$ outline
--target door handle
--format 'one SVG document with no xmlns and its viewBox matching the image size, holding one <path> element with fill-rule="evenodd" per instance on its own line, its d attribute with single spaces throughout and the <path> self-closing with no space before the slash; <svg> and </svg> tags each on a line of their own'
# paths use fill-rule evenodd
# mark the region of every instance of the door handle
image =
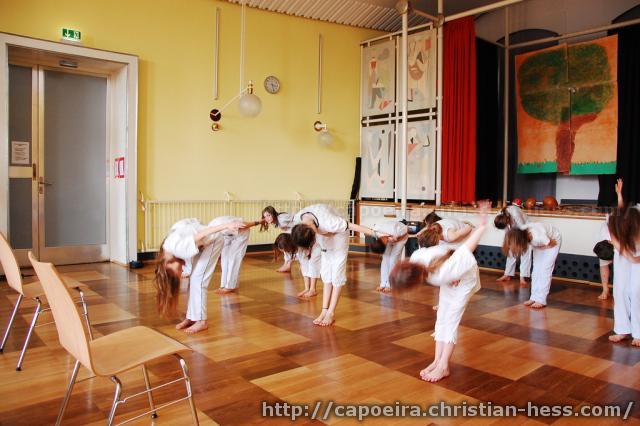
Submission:
<svg viewBox="0 0 640 426">
<path fill-rule="evenodd" d="M 39 183 L 40 185 L 49 186 L 53 185 L 53 183 L 46 181 L 45 181 L 44 177 L 40 177 L 39 179 Z"/>
</svg>

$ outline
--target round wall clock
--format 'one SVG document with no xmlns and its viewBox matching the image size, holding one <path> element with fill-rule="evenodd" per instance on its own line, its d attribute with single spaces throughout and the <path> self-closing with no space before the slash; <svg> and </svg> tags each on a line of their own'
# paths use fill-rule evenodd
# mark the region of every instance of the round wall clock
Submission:
<svg viewBox="0 0 640 426">
<path fill-rule="evenodd" d="M 267 76 L 264 81 L 264 84 L 265 90 L 269 93 L 273 94 L 277 93 L 280 89 L 280 81 L 274 76 Z"/>
</svg>

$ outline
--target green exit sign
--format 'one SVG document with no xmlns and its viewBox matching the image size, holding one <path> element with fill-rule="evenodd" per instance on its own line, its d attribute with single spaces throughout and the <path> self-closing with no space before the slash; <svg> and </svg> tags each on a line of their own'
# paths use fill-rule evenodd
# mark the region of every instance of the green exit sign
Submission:
<svg viewBox="0 0 640 426">
<path fill-rule="evenodd" d="M 69 41 L 80 42 L 81 40 L 81 32 L 77 30 L 65 28 L 63 28 L 62 31 L 62 38 Z"/>
</svg>

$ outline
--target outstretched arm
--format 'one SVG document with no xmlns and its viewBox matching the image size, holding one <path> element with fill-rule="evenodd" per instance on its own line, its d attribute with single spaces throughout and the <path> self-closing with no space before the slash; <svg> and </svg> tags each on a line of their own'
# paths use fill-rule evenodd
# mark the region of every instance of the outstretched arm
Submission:
<svg viewBox="0 0 640 426">
<path fill-rule="evenodd" d="M 480 202 L 479 205 L 479 224 L 466 240 L 464 246 L 472 252 L 476 249 L 479 243 L 482 236 L 486 230 L 488 213 L 490 206 L 489 202 Z"/>
<path fill-rule="evenodd" d="M 465 238 L 470 234 L 473 229 L 473 226 L 467 223 L 465 223 L 465 224 L 461 229 L 457 230 L 452 230 L 448 231 L 447 239 L 451 242 L 457 242 Z"/>
<path fill-rule="evenodd" d="M 384 233 L 377 232 L 369 228 L 356 224 L 352 223 L 348 223 L 348 230 L 359 233 L 363 233 L 368 236 L 375 237 L 373 238 L 385 237 L 389 237 L 389 235 Z"/>
<path fill-rule="evenodd" d="M 618 178 L 616 183 L 615 186 L 615 191 L 617 195 L 617 204 L 618 208 L 623 208 L 624 206 L 624 201 L 622 193 L 623 181 L 621 178 Z"/>
<path fill-rule="evenodd" d="M 204 240 L 209 236 L 224 230 L 237 230 L 244 227 L 244 222 L 237 221 L 235 222 L 231 222 L 206 228 L 194 235 L 194 239 L 197 246 L 203 243 Z"/>
</svg>

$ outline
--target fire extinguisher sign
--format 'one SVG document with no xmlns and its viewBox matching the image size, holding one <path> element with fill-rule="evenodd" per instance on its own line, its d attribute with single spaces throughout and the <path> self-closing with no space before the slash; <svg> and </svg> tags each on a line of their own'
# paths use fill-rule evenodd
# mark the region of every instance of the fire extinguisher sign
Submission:
<svg viewBox="0 0 640 426">
<path fill-rule="evenodd" d="M 125 157 L 118 157 L 114 159 L 114 175 L 116 179 L 121 179 L 125 178 Z"/>
</svg>

